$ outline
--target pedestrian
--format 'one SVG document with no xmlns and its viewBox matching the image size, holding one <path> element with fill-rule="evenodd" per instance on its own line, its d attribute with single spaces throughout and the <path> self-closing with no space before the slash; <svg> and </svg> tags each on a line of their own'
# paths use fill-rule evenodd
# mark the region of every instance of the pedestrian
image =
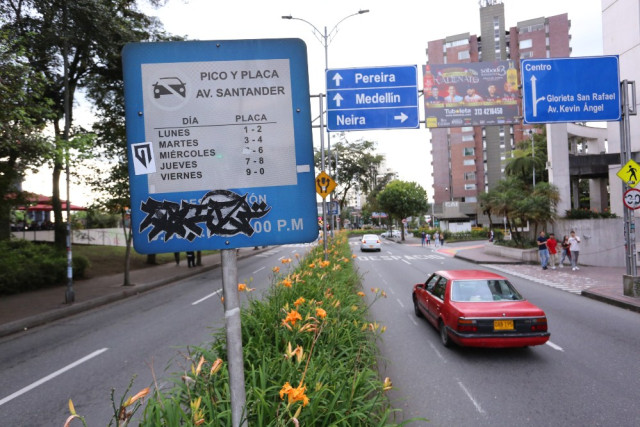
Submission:
<svg viewBox="0 0 640 427">
<path fill-rule="evenodd" d="M 489 242 L 493 242 L 494 240 L 494 234 L 493 230 L 490 230 L 489 235 Z"/>
<path fill-rule="evenodd" d="M 426 238 L 426 232 L 424 231 L 422 231 L 421 236 L 421 246 L 423 247 L 425 246 Z"/>
<path fill-rule="evenodd" d="M 431 235 L 428 233 L 426 233 L 426 245 L 429 246 L 430 244 Z"/>
<path fill-rule="evenodd" d="M 552 270 L 556 270 L 557 259 L 558 261 L 557 249 L 558 243 L 555 237 L 554 233 L 550 233 L 547 242 L 546 242 L 549 253 L 549 264 Z"/>
<path fill-rule="evenodd" d="M 547 270 L 547 266 L 549 259 L 549 252 L 546 243 L 548 239 L 547 239 L 545 231 L 541 231 L 537 240 L 538 245 L 540 262 L 543 270 Z"/>
<path fill-rule="evenodd" d="M 437 248 L 439 245 L 439 241 L 440 237 L 439 232 L 436 231 L 434 234 L 434 246 Z"/>
<path fill-rule="evenodd" d="M 580 250 L 580 244 L 581 240 L 576 234 L 574 230 L 572 230 L 569 237 L 568 241 L 570 245 L 571 259 L 571 265 L 573 271 L 579 270 L 578 263 L 579 254 Z"/>
<path fill-rule="evenodd" d="M 444 246 L 445 240 L 445 236 L 444 232 L 440 234 L 440 245 L 443 246 Z"/>
<path fill-rule="evenodd" d="M 568 240 L 570 238 L 566 235 L 564 235 L 561 244 L 562 251 L 561 253 L 561 257 L 559 265 L 560 268 L 562 268 L 564 263 L 565 258 L 569 258 L 568 259 L 570 263 L 571 257 L 570 248 L 570 244 Z"/>
<path fill-rule="evenodd" d="M 177 266 L 178 264 L 179 266 L 180 260 L 180 252 L 174 252 L 174 258 Z"/>
<path fill-rule="evenodd" d="M 186 254 L 188 264 L 188 268 L 195 267 L 195 253 L 192 251 L 187 251 Z"/>
</svg>

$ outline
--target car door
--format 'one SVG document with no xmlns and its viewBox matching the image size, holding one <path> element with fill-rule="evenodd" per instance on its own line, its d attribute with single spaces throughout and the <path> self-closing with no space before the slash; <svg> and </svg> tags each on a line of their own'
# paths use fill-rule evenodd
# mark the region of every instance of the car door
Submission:
<svg viewBox="0 0 640 427">
<path fill-rule="evenodd" d="M 416 300 L 418 307 L 422 313 L 428 316 L 428 306 L 429 292 L 435 285 L 439 277 L 438 275 L 432 274 L 424 283 L 416 287 Z"/>
<path fill-rule="evenodd" d="M 437 280 L 434 285 L 431 291 L 429 291 L 428 306 L 429 317 L 432 322 L 437 325 L 438 320 L 441 316 L 441 312 L 443 308 L 444 303 L 446 286 L 447 282 L 447 278 L 440 276 L 438 276 Z"/>
</svg>

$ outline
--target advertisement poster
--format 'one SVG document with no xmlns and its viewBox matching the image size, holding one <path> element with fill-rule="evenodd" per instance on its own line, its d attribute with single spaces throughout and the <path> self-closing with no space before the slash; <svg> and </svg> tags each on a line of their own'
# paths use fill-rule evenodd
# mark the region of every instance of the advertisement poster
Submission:
<svg viewBox="0 0 640 427">
<path fill-rule="evenodd" d="M 449 64 L 431 64 L 423 66 L 425 118 L 427 127 L 432 128 L 499 125 L 519 123 L 518 95 L 518 75 L 513 61 L 497 61 L 495 62 L 484 62 Z"/>
</svg>

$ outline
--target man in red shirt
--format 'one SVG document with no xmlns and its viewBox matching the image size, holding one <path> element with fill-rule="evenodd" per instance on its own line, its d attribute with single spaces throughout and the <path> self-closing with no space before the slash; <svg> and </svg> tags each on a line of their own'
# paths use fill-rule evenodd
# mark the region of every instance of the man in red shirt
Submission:
<svg viewBox="0 0 640 427">
<path fill-rule="evenodd" d="M 553 233 L 550 233 L 549 237 L 546 242 L 549 253 L 549 264 L 551 268 L 552 269 L 556 269 L 557 257 L 557 247 L 558 243 Z"/>
</svg>

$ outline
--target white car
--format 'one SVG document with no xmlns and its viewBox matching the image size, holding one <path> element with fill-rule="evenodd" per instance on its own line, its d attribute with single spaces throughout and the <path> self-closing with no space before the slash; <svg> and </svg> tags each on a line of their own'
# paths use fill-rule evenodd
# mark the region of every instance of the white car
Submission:
<svg viewBox="0 0 640 427">
<path fill-rule="evenodd" d="M 367 234 L 362 236 L 360 247 L 361 252 L 368 251 L 381 251 L 381 238 L 377 235 L 371 234 Z"/>
<path fill-rule="evenodd" d="M 390 231 L 386 231 L 381 234 L 382 237 L 388 238 L 386 237 L 396 238 L 400 238 L 401 236 L 401 232 L 398 230 L 394 230 L 396 229 Z"/>
</svg>

